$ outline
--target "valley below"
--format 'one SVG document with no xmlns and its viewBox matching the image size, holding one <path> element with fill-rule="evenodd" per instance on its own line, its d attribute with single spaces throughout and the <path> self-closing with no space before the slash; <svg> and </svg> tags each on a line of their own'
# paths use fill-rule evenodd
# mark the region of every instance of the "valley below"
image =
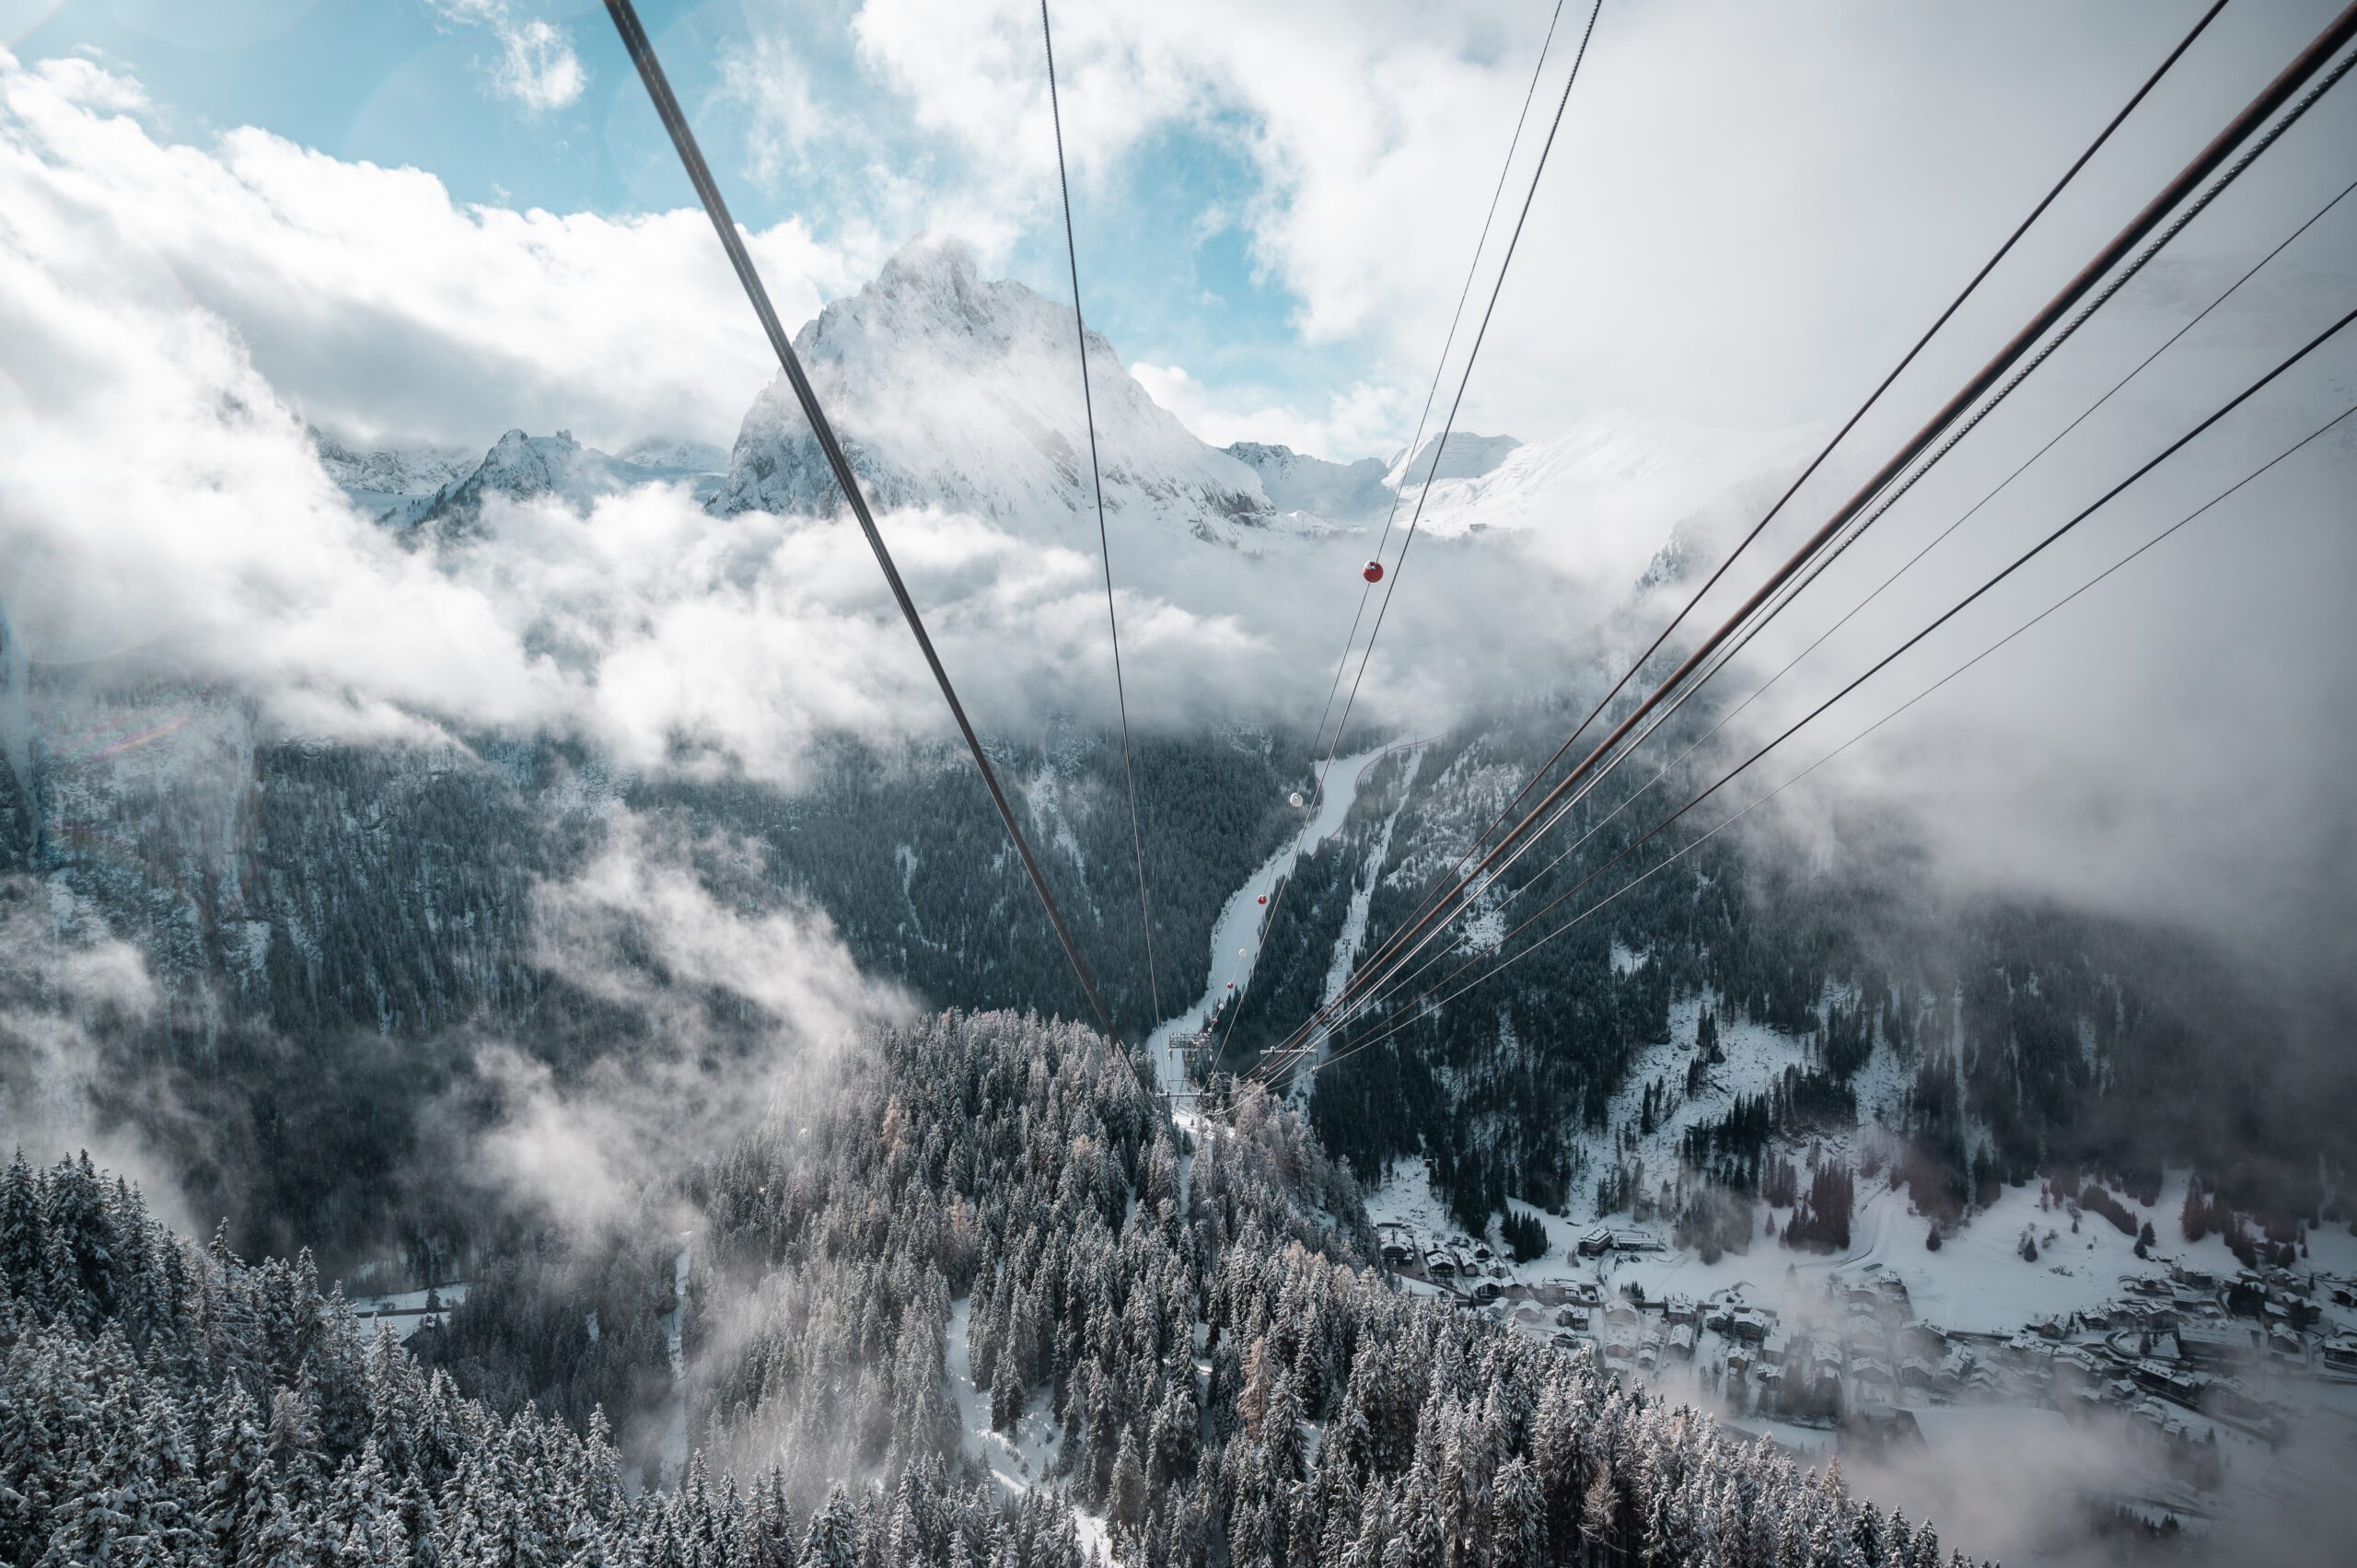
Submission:
<svg viewBox="0 0 2357 1568">
<path fill-rule="evenodd" d="M 1921 819 L 1887 799 L 1830 793 L 1710 832 L 1647 828 L 1736 747 L 1735 680 L 1667 714 L 1648 762 L 1574 801 L 1549 851 L 1477 877 L 1412 973 L 1353 987 L 1549 768 L 1613 676 L 1800 455 L 1807 429 L 1736 435 L 1617 415 L 1527 440 L 1462 433 L 1356 462 L 1194 436 L 1093 335 L 1108 535 L 1097 536 L 1064 307 L 927 240 L 826 305 L 799 335 L 1113 1026 L 1095 1030 L 1067 960 L 781 383 L 746 409 L 734 443 L 506 431 L 480 450 L 375 446 L 283 417 L 222 433 L 296 478 L 324 599 L 268 551 L 224 575 L 305 614 L 189 602 L 148 621 L 11 602 L 0 634 L 0 1126 L 23 1151 L 0 1184 L 0 1562 L 98 1562 L 134 1535 L 178 1565 L 1187 1568 L 2049 1563 L 2294 1562 L 2338 1537 L 2357 1435 L 2357 1258 L 2344 1013 L 2199 925 L 2025 882 L 1956 877 Z M 1364 570 L 1415 473 L 1434 476 L 1415 588 L 1364 668 L 1333 650 L 1390 605 Z M 1106 700 L 1106 598 L 1135 640 L 1132 687 Z"/>
</svg>

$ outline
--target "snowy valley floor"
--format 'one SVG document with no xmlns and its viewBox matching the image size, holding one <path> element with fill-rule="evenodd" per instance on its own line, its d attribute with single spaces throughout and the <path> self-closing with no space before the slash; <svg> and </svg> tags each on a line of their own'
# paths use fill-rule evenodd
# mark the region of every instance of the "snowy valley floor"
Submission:
<svg viewBox="0 0 2357 1568">
<path fill-rule="evenodd" d="M 2283 1411 L 2287 1430 L 2271 1445 L 2250 1423 L 2221 1419 L 2159 1399 L 2105 1399 L 2101 1375 L 2083 1395 L 2032 1381 L 2014 1343 L 2030 1323 L 2097 1312 L 2133 1279 L 2165 1279 L 2171 1263 L 2231 1281 L 2239 1266 L 2219 1237 L 2187 1245 L 2177 1224 L 2189 1172 L 2170 1170 L 2154 1206 L 2127 1205 L 2160 1238 L 2148 1260 L 2102 1215 L 2040 1209 L 2037 1187 L 2010 1188 L 1933 1252 L 1924 1246 L 1929 1225 L 1904 1191 L 1861 1179 L 1850 1248 L 1836 1256 L 1793 1250 L 1764 1236 L 1711 1263 L 1680 1248 L 1583 1256 L 1579 1241 L 1601 1223 L 1668 1240 L 1667 1228 L 1578 1207 L 1569 1218 L 1515 1203 L 1547 1226 L 1546 1256 L 1518 1266 L 1499 1256 L 1504 1296 L 1479 1308 L 1465 1299 L 1466 1280 L 1434 1281 L 1403 1272 L 1403 1287 L 1493 1314 L 1538 1339 L 1592 1341 L 1623 1374 L 1815 1460 L 1838 1456 L 1846 1478 L 1867 1497 L 1941 1525 L 2007 1562 L 2082 1562 L 2088 1519 L 2119 1510 L 2219 1541 L 2259 1537 L 2291 1515 L 2340 1506 L 2335 1482 L 2357 1465 L 2357 1384 L 2327 1380 L 2314 1357 L 2297 1365 L 2260 1357 L 2240 1374 L 2243 1385 Z M 1798 1360 L 1809 1343 L 1830 1344 L 1845 1405 L 1900 1410 L 1912 1434 L 1873 1446 L 1830 1423 L 1785 1419 L 1762 1408 L 1759 1347 L 1704 1326 L 1713 1303 L 1765 1309 L 1786 1353 Z M 1422 1166 L 1402 1161 L 1366 1203 L 1372 1220 L 1405 1228 L 1417 1247 L 1472 1245 L 1431 1190 Z M 1916 1323 L 1937 1326 L 1943 1341 L 1987 1376 L 1955 1387 L 1859 1386 L 1877 1360 L 1896 1370 Z M 2300 1272 L 2357 1281 L 2357 1237 L 2338 1225 L 2312 1232 Z M 1904 1285 L 1904 1320 L 1862 1326 L 1846 1309 L 1848 1292 L 1885 1278 Z M 2082 1329 L 2032 1354 L 2077 1348 L 2111 1373 L 2121 1369 L 2100 1353 L 2106 1331 Z M 1678 1297 L 1695 1305 L 1691 1352 L 1675 1346 L 1664 1305 Z M 2185 1451 L 2212 1443 L 2223 1471 L 2214 1485 L 2191 1480 Z M 2357 1311 L 2328 1304 L 2322 1332 L 2357 1329 Z M 1599 1303 L 1574 1330 L 1558 1317 L 1583 1298 Z M 2033 1264 L 2016 1250 L 2025 1230 L 2034 1231 L 2041 1254 Z"/>
</svg>

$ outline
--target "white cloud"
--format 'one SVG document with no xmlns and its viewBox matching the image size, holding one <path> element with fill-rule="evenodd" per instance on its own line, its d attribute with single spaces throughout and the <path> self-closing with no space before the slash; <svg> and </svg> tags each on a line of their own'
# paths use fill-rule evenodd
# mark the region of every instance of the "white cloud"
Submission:
<svg viewBox="0 0 2357 1568">
<path fill-rule="evenodd" d="M 774 183 L 786 171 L 804 172 L 812 145 L 828 138 L 849 134 L 852 128 L 821 110 L 813 93 L 810 69 L 790 38 L 776 29 L 756 31 L 742 46 L 722 55 L 718 62 L 722 99 L 741 105 L 749 114 L 748 145 L 753 176 L 766 183 Z"/>
<path fill-rule="evenodd" d="M 0 332 L 26 396 L 0 407 L 0 441 L 13 456 L 0 515 L 0 578 L 17 630 L 35 660 L 79 661 L 140 646 L 200 678 L 229 680 L 257 694 L 276 724 L 304 733 L 389 738 L 428 735 L 439 725 L 577 733 L 632 767 L 740 765 L 762 777 L 791 781 L 819 732 L 852 730 L 881 739 L 936 731 L 938 703 L 855 531 L 814 519 L 711 518 L 678 488 L 649 487 L 603 501 L 586 519 L 555 502 L 487 508 L 487 538 L 445 561 L 407 550 L 352 510 L 317 466 L 303 431 L 217 319 L 192 308 L 136 304 L 103 285 L 96 269 L 67 279 L 0 247 Z M 1077 654 L 1088 635 L 1086 562 L 1039 559 L 1017 540 L 962 518 L 915 517 L 893 522 L 906 570 L 924 587 L 950 648 L 995 643 L 1010 616 L 1039 623 L 1025 645 L 1044 662 Z"/>
<path fill-rule="evenodd" d="M 561 1081 L 545 1064 L 499 1042 L 479 1051 L 476 1064 L 497 1092 L 499 1121 L 481 1136 L 480 1153 L 501 1182 L 571 1226 L 590 1229 L 631 1215 L 643 1194 L 668 1191 L 660 1178 L 677 1173 L 748 1132 L 767 1111 L 772 1092 L 785 1079 L 820 1081 L 834 1049 L 860 1028 L 906 1022 L 911 1004 L 896 987 L 864 977 L 822 912 L 724 901 L 696 862 L 715 860 L 749 871 L 764 853 L 754 843 L 685 841 L 658 822 L 624 812 L 608 819 L 605 842 L 575 877 L 539 889 L 533 909 L 539 958 L 551 972 L 643 1020 L 649 1049 L 607 1054 Z M 751 1005 L 754 1038 L 714 1030 L 706 1002 L 716 992 Z"/>
<path fill-rule="evenodd" d="M 943 709 L 857 530 L 830 518 L 709 515 L 679 487 L 648 486 L 602 499 L 584 516 L 557 500 L 485 505 L 482 537 L 450 552 L 410 551 L 351 509 L 317 465 L 303 431 L 218 319 L 189 305 L 138 301 L 101 267 L 50 272 L 0 245 L 0 338 L 29 396 L 0 404 L 0 445 L 15 456 L 0 503 L 0 590 L 32 659 L 88 664 L 131 650 L 252 694 L 274 726 L 305 734 L 394 739 L 482 728 L 575 735 L 632 770 L 733 770 L 793 785 L 822 735 L 851 732 L 882 742 L 945 736 Z M 1305 584 L 1351 582 L 1346 544 L 1289 547 L 1264 560 L 1134 529 L 1120 556 L 1132 713 L 1150 725 L 1301 705 L 1329 672 L 1347 593 L 1303 595 Z M 899 512 L 882 520 L 900 564 L 979 722 L 1017 731 L 1046 711 L 1109 717 L 1101 589 L 1093 555 L 958 513 Z M 1433 593 L 1404 605 L 1370 683 L 1393 712 L 1437 705 L 1490 668 L 1481 649 L 1457 645 L 1448 574 L 1511 572 L 1509 562 L 1432 555 Z M 1538 579 L 1485 589 L 1527 598 L 1531 615 L 1547 585 Z"/>
<path fill-rule="evenodd" d="M 1324 415 L 1305 415 L 1287 405 L 1252 401 L 1239 406 L 1193 377 L 1182 366 L 1137 362 L 1131 372 L 1158 403 L 1178 416 L 1194 434 L 1215 447 L 1247 439 L 1287 445 L 1296 451 L 1337 461 L 1350 461 L 1370 455 L 1389 455 L 1385 445 L 1401 423 L 1401 410 L 1410 406 L 1406 395 L 1397 388 L 1358 381 L 1332 394 Z"/>
<path fill-rule="evenodd" d="M 247 131 L 209 150 L 168 145 L 106 105 L 122 99 L 117 80 L 83 64 L 24 70 L 4 62 L 0 77 L 0 445 L 10 455 L 0 503 L 0 594 L 34 659 L 88 662 L 134 648 L 252 694 L 274 726 L 306 734 L 393 738 L 482 728 L 576 735 L 633 769 L 729 768 L 791 784 L 819 734 L 852 731 L 883 741 L 944 734 L 940 703 L 857 531 L 820 518 L 709 516 L 679 488 L 650 487 L 602 499 L 586 517 L 557 502 L 489 505 L 482 540 L 445 556 L 407 550 L 353 509 L 317 465 L 301 415 L 344 428 L 456 436 L 512 423 L 613 436 L 667 426 L 730 431 L 765 374 L 699 214 L 631 223 L 456 208 L 429 177 L 342 163 Z M 1095 552 L 1041 543 L 1039 528 L 923 511 L 885 519 L 897 555 L 982 722 L 1019 726 L 1047 708 L 1095 716 L 1110 695 Z M 1350 581 L 1345 563 L 1306 547 L 1268 565 L 1178 538 L 1123 545 L 1124 626 L 1135 653 L 1131 698 L 1146 722 L 1198 718 L 1244 691 L 1271 711 L 1324 675 L 1336 624 L 1299 605 L 1303 581 Z M 1426 701 L 1479 659 L 1413 657 L 1449 621 L 1444 592 L 1391 633 L 1406 662 L 1386 693 Z M 771 252 L 814 256 L 792 230 L 763 237 Z"/>
<path fill-rule="evenodd" d="M 1055 167 L 1039 12 L 1015 1 L 942 7 L 913 0 L 867 0 L 851 25 L 863 60 L 902 93 L 917 123 L 976 148 L 989 148 L 1003 189 L 1025 206 L 1052 203 Z M 1145 27 L 1120 7 L 1069 7 L 1056 17 L 1058 89 L 1067 127 L 1066 154 L 1076 178 L 1097 178 L 1154 129 L 1175 117 L 1208 110 L 1207 83 L 1188 52 L 1169 46 L 1170 23 Z"/>
<path fill-rule="evenodd" d="M 21 261 L 65 275 L 99 267 L 105 286 L 156 310 L 199 308 L 229 321 L 254 365 L 306 417 L 349 437 L 486 447 L 504 428 L 573 429 L 590 444 L 614 447 L 649 433 L 729 441 L 742 412 L 775 367 L 702 215 L 691 209 L 625 219 L 459 205 L 431 173 L 338 160 L 248 127 L 199 147 L 163 142 L 134 118 L 136 84 L 82 61 L 51 61 L 30 69 L 0 53 L 0 231 Z M 792 221 L 750 237 L 772 296 L 789 322 L 815 311 L 821 289 L 842 283 L 842 264 Z"/>
<path fill-rule="evenodd" d="M 2051 897 L 2134 920 L 2174 921 L 2224 935 L 2262 974 L 2301 982 L 2357 972 L 2357 812 L 2345 784 L 2357 754 L 2349 726 L 2318 720 L 2357 706 L 2357 654 L 2340 589 L 2357 570 L 2357 541 L 2345 526 L 2357 448 L 2346 424 L 2277 467 L 1840 757 L 1792 796 L 1787 824 L 1823 849 L 1830 799 L 1860 823 L 1902 819 L 1946 886 Z M 2177 375 L 2137 383 L 2001 492 L 1998 483 L 2179 323 L 2176 310 L 2110 309 L 1772 624 L 1721 689 L 1742 694 L 1810 650 L 1732 726 L 1742 751 L 1779 733 L 2049 533 L 2346 308 L 2347 280 L 2290 274 L 2236 298 L 2161 362 Z M 1894 710 L 2349 407 L 2357 344 L 2335 344 L 2283 377 L 1809 726 L 1720 803 L 1728 811 Z M 1781 532 L 1703 610 L 1714 621 L 1793 540 Z M 1870 602 L 1869 593 L 1992 491 L 1997 497 Z M 2177 273 L 2169 288 L 2223 286 L 2233 274 Z M 1721 514 L 1716 540 L 1748 517 Z M 1855 470 L 1816 494 L 1846 494 Z"/>
<path fill-rule="evenodd" d="M 176 1164 L 124 1112 L 125 1084 L 110 1074 L 113 1060 L 102 1043 L 120 1026 L 146 1027 L 162 1005 L 164 996 L 137 948 L 107 934 L 102 920 L 63 888 L 23 877 L 0 878 L 0 947 L 9 957 L 0 968 L 0 1144 L 39 1165 L 88 1151 L 96 1162 L 135 1181 L 157 1212 L 187 1234 L 194 1211 L 172 1175 Z M 128 1085 L 150 1132 L 186 1116 L 151 1084 Z"/>
<path fill-rule="evenodd" d="M 2047 6 L 1905 11 L 1845 0 L 1805 15 L 1715 0 L 1605 6 L 1469 396 L 1468 425 L 1534 437 L 1613 409 L 1748 430 L 1844 414 L 2177 38 L 2183 20 L 2122 1 L 2061 14 Z M 1186 6 L 1113 0 L 1057 14 L 1067 134 L 1077 179 L 1126 181 L 1116 200 L 1201 202 L 1231 211 L 1267 275 L 1298 300 L 1295 329 L 1308 343 L 1366 348 L 1371 364 L 1415 389 L 1377 445 L 1402 442 L 1458 294 L 1547 22 L 1547 7 L 1487 2 L 1439 7 L 1406 0 L 1201 0 Z M 959 147 L 917 225 L 962 229 L 975 205 L 1047 235 L 1055 223 L 1037 7 L 1008 0 L 942 7 L 916 0 L 865 0 L 851 24 L 864 63 L 901 98 L 899 112 Z M 2330 16 L 2328 4 L 2225 17 L 2053 214 L 2044 233 L 1986 289 L 1991 309 L 1959 325 L 1993 344 Z M 2244 211 L 2190 241 L 2244 247 L 2304 217 L 2357 108 L 2328 103 L 2247 188 Z M 1490 241 L 1493 259 L 1512 225 L 1586 13 L 1575 0 L 1563 14 Z M 1157 138 L 1181 130 L 1243 154 L 1260 181 L 1255 191 L 1206 190 Z M 1487 262 L 1456 351 L 1461 359 L 1487 290 Z"/>
<path fill-rule="evenodd" d="M 696 992 L 717 989 L 756 1005 L 763 1016 L 804 1042 L 841 1037 L 861 1023 L 890 1016 L 903 1005 L 863 978 L 824 914 L 814 911 L 737 909 L 724 903 L 693 865 L 698 854 L 751 872 L 767 852 L 753 842 L 680 842 L 656 824 L 624 812 L 609 820 L 607 842 L 575 878 L 542 888 L 535 902 L 542 961 L 593 993 L 611 1001 L 662 1012 L 667 1038 L 691 1048 L 705 1029 Z M 641 952 L 651 966 L 621 962 L 624 948 Z"/>
<path fill-rule="evenodd" d="M 491 546 L 446 571 L 356 515 L 316 464 L 300 421 L 256 363 L 271 343 L 312 408 L 364 428 L 386 417 L 358 367 L 334 368 L 331 344 L 369 342 L 389 355 L 430 345 L 451 363 L 412 397 L 485 373 L 536 400 L 580 399 L 609 427 L 646 429 L 648 391 L 719 409 L 749 397 L 760 379 L 749 366 L 735 396 L 713 391 L 711 374 L 633 327 L 602 342 L 583 292 L 619 307 L 675 245 L 710 251 L 709 233 L 457 210 L 426 177 L 337 163 L 250 132 L 231 136 L 221 157 L 157 145 L 136 123 L 90 107 L 110 79 L 74 64 L 27 73 L 0 57 L 0 443 L 9 458 L 0 501 L 0 590 L 33 658 L 73 661 L 138 645 L 256 692 L 276 722 L 308 733 L 419 735 L 438 723 L 568 729 L 596 737 L 633 759 L 661 759 L 675 738 L 748 750 L 782 770 L 812 725 L 867 721 L 888 732 L 906 711 L 896 679 L 853 663 L 883 642 L 864 605 L 840 614 L 806 588 L 835 545 L 773 523 L 714 524 L 674 491 L 617 498 L 592 529 L 567 513 L 497 512 Z M 711 660 L 759 655 L 766 679 L 710 691 Z M 218 289 L 246 306 L 236 331 L 204 301 Z M 698 316 L 652 312 L 656 322 L 697 338 Z M 457 253 L 441 256 L 411 227 L 428 228 Z M 551 269 L 572 271 L 576 292 L 551 286 Z M 301 348 L 306 321 L 323 342 L 315 356 Z M 485 296 L 503 279 L 519 285 L 509 301 Z M 501 423 L 489 405 L 466 424 Z"/>
<path fill-rule="evenodd" d="M 427 0 L 432 8 L 454 24 L 488 27 L 500 47 L 499 58 L 487 68 L 493 90 L 535 113 L 567 107 L 578 99 L 586 87 L 587 75 L 565 29 L 542 18 L 518 17 L 505 0 Z"/>
<path fill-rule="evenodd" d="M 501 29 L 499 35 L 504 55 L 493 77 L 502 92 L 532 110 L 540 111 L 564 107 L 578 99 L 586 87 L 586 74 L 563 30 L 547 22 L 536 19 Z"/>
</svg>

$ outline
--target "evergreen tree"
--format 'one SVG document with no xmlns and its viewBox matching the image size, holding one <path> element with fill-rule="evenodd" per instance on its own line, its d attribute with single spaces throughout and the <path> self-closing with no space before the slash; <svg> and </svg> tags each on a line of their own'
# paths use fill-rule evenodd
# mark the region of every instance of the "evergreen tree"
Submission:
<svg viewBox="0 0 2357 1568">
<path fill-rule="evenodd" d="M 40 1191 L 34 1175 L 18 1147 L 0 1184 L 0 1272 L 11 1291 L 31 1309 L 35 1318 L 44 1318 L 51 1307 L 46 1295 L 46 1243 Z"/>
<path fill-rule="evenodd" d="M 1535 1564 L 1543 1561 L 1546 1550 L 1546 1504 L 1529 1463 L 1519 1456 L 1507 1461 L 1497 1472 L 1492 1507 L 1494 1516 L 1493 1532 L 1500 1562 Z"/>
<path fill-rule="evenodd" d="M 1262 1098 L 1208 1120 L 1169 1210 L 1146 1210 L 1158 1113 L 1118 1060 L 1076 1029 L 953 1017 L 898 1036 L 803 1134 L 772 1127 L 722 1157 L 699 1191 L 714 1220 L 696 1239 L 701 1322 L 686 1383 L 652 1382 L 642 1409 L 684 1395 L 699 1447 L 669 1489 L 630 1497 L 596 1408 L 577 1423 L 470 1399 L 387 1335 L 366 1337 L 299 1260 L 243 1263 L 219 1244 L 171 1283 L 173 1246 L 126 1185 L 90 1174 L 114 1242 L 96 1330 L 69 1314 L 17 1324 L 0 1369 L 0 1560 L 22 1563 L 156 1562 L 198 1568 L 897 1568 L 912 1562 L 1066 1568 L 1081 1556 L 1069 1507 L 1041 1486 L 1014 1504 L 977 1482 L 943 1426 L 953 1292 L 994 1326 L 993 1385 L 1032 1354 L 1064 1430 L 1073 1495 L 1102 1501 L 1128 1563 L 1476 1568 L 1525 1561 L 1774 1562 L 1782 1552 L 1884 1562 L 1897 1526 L 1779 1459 L 1615 1387 L 1595 1362 L 1403 1295 L 1371 1267 L 1353 1203 L 1295 1116 Z M 448 1334 L 582 1320 L 561 1294 L 545 1312 L 500 1318 L 503 1287 L 470 1293 Z M 646 1297 L 672 1310 L 673 1236 L 638 1254 Z M 1809 1194 L 1829 1208 L 1847 1172 L 1817 1160 Z M 1205 1353 L 1214 1366 L 1208 1406 L 1198 1405 L 1194 1367 Z M 1008 1313 L 1016 1302 L 1035 1330 L 1028 1349 Z M 600 1316 L 622 1338 L 629 1308 Z"/>
<path fill-rule="evenodd" d="M 836 1482 L 823 1505 L 810 1518 L 800 1556 L 802 1568 L 859 1568 L 859 1550 L 856 1510 L 841 1482 Z"/>
<path fill-rule="evenodd" d="M 1133 1433 L 1122 1434 L 1112 1474 L 1106 1512 L 1110 1522 L 1119 1528 L 1134 1534 L 1144 1525 L 1148 1489 L 1145 1470 Z"/>
</svg>

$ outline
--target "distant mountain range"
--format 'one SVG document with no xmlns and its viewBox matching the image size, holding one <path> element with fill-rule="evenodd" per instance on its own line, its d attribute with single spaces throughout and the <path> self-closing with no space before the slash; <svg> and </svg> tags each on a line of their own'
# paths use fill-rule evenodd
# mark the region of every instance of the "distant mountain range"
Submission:
<svg viewBox="0 0 2357 1568">
<path fill-rule="evenodd" d="M 1746 479 L 1795 459 L 1798 432 L 1742 435 L 1632 416 L 1607 416 L 1539 442 L 1468 432 L 1426 435 L 1415 448 L 1342 463 L 1260 441 L 1210 447 L 1151 398 L 1102 334 L 1089 333 L 1088 351 L 1106 510 L 1116 534 L 1136 528 L 1255 554 L 1280 538 L 1313 538 L 1379 528 L 1406 485 L 1402 522 L 1430 477 L 1421 528 L 1437 537 L 1499 531 L 1557 532 L 1631 582 L 1679 521 Z M 928 508 L 975 513 L 1023 536 L 1095 552 L 1086 426 L 1073 354 L 1070 308 L 1013 281 L 982 279 L 967 247 L 943 240 L 907 247 L 862 289 L 830 304 L 796 335 L 796 347 L 872 501 L 880 510 Z M 322 465 L 358 504 L 405 534 L 450 541 L 475 532 L 486 497 L 556 496 L 577 507 L 640 483 L 683 482 L 714 512 L 832 515 L 840 505 L 833 480 L 782 376 L 748 410 L 732 447 L 658 434 L 609 453 L 556 435 L 509 431 L 478 459 L 445 448 L 359 450 L 321 433 L 314 437 Z"/>
</svg>

